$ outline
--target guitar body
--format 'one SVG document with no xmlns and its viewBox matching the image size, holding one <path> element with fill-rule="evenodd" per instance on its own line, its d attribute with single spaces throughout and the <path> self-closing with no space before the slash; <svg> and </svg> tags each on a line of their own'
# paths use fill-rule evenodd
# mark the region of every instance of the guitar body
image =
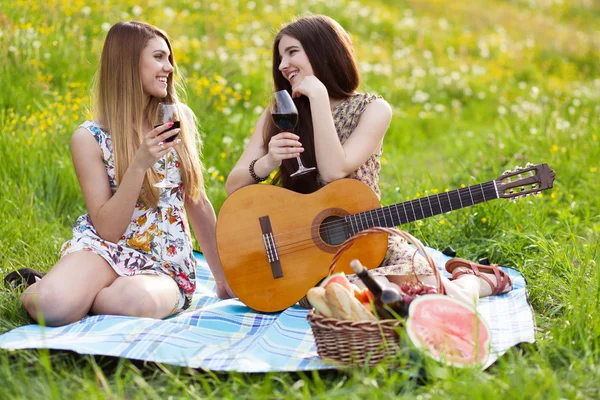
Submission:
<svg viewBox="0 0 600 400">
<path fill-rule="evenodd" d="M 300 194 L 279 187 L 268 185 L 252 185 L 239 189 L 226 199 L 220 210 L 216 229 L 219 258 L 229 285 L 244 304 L 258 311 L 271 312 L 283 310 L 300 300 L 310 288 L 318 284 L 328 273 L 331 262 L 342 242 L 351 235 L 340 228 L 333 230 L 333 226 L 344 226 L 342 217 L 382 207 L 370 187 L 355 179 L 340 179 L 311 194 Z M 336 265 L 335 272 L 353 273 L 348 262 L 356 258 L 369 268 L 374 268 L 380 265 L 387 251 L 388 241 L 386 234 L 375 234 L 356 240 L 352 246 L 343 252 Z"/>
</svg>

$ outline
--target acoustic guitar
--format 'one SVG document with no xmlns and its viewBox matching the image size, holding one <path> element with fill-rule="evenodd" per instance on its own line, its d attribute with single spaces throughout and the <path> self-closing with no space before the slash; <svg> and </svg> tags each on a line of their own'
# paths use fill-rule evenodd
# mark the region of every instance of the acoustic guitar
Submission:
<svg viewBox="0 0 600 400">
<path fill-rule="evenodd" d="M 310 288 L 318 284 L 328 273 L 331 261 L 342 243 L 359 232 L 372 227 L 392 227 L 499 198 L 511 199 L 536 193 L 552 187 L 555 174 L 546 164 L 529 165 L 506 172 L 496 179 L 488 182 L 388 206 L 382 207 L 373 191 L 360 181 L 353 179 L 337 180 L 310 194 L 300 194 L 272 185 L 249 185 L 238 190 L 225 200 L 219 212 L 216 229 L 218 251 L 222 267 L 230 286 L 242 302 L 252 309 L 264 312 L 280 311 L 299 301 Z M 380 265 L 386 253 L 388 245 L 387 234 L 375 234 L 358 239 L 351 247 L 344 251 L 335 266 L 335 272 L 353 273 L 348 263 L 357 257 L 370 270 Z"/>
</svg>

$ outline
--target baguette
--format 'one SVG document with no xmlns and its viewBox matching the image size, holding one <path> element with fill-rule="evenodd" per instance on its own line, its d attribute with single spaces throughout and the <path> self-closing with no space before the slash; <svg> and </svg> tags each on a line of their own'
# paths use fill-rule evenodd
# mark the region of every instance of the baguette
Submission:
<svg viewBox="0 0 600 400">
<path fill-rule="evenodd" d="M 341 285 L 336 283 L 331 283 L 325 290 L 325 298 L 334 318 L 342 320 L 360 321 L 365 320 L 376 320 L 375 316 L 356 299 L 353 294 Z"/>
<path fill-rule="evenodd" d="M 325 295 L 325 289 L 321 287 L 314 287 L 309 290 L 307 294 L 307 298 L 310 303 L 315 309 L 317 311 L 323 315 L 328 318 L 333 318 L 333 314 L 326 300 Z"/>
</svg>

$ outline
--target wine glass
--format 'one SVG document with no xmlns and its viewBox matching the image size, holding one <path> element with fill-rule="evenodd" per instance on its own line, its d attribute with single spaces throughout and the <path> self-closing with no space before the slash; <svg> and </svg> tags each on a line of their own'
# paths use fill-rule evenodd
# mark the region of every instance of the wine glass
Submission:
<svg viewBox="0 0 600 400">
<path fill-rule="evenodd" d="M 274 122 L 282 131 L 293 132 L 298 120 L 298 111 L 292 99 L 287 90 L 282 90 L 275 92 L 275 103 L 270 111 Z M 302 175 L 310 172 L 316 169 L 315 167 L 304 167 L 301 160 L 300 155 L 296 157 L 298 164 L 298 170 L 290 175 L 292 177 Z"/>
<path fill-rule="evenodd" d="M 156 121 L 154 128 L 169 122 L 173 122 L 173 126 L 160 134 L 160 135 L 164 134 L 174 129 L 180 128 L 180 117 L 178 107 L 175 103 L 159 103 L 157 108 Z M 153 186 L 164 189 L 169 188 L 173 188 L 178 186 L 178 184 L 170 182 L 168 178 L 168 157 L 172 150 L 172 149 L 163 157 L 164 163 L 164 178 Z M 179 135 L 177 134 L 163 140 L 166 142 L 172 142 Z"/>
</svg>

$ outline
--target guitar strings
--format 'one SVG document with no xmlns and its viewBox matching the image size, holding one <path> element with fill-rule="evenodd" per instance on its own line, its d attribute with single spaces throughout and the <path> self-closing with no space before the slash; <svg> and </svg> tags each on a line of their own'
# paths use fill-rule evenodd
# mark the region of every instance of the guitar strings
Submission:
<svg viewBox="0 0 600 400">
<path fill-rule="evenodd" d="M 275 242 L 276 251 L 280 256 L 293 253 L 314 247 L 314 240 L 320 240 L 320 235 L 315 235 L 311 232 L 310 237 L 305 239 L 286 241 L 281 239 L 290 235 L 296 235 L 307 230 L 311 230 L 320 225 L 311 225 L 313 226 L 301 228 L 273 235 L 273 239 L 277 238 L 279 243 Z M 374 223 L 373 214 L 382 213 L 384 217 L 384 223 L 387 217 L 393 221 L 392 216 L 395 215 L 401 217 L 397 205 L 388 206 L 355 214 L 359 219 L 360 225 L 365 222 L 369 226 L 369 216 Z M 487 182 L 481 185 L 481 194 L 477 194 L 470 193 L 470 196 L 473 200 L 473 205 L 487 200 L 483 189 L 484 185 L 493 185 L 493 182 Z M 340 219 L 335 221 L 323 223 L 320 226 L 330 227 L 343 225 L 343 230 L 347 224 L 346 220 L 342 216 Z M 419 209 L 424 216 L 422 204 L 419 202 L 424 199 L 417 199 L 409 202 L 417 201 Z M 402 203 L 405 215 L 408 219 L 407 222 L 411 222 L 406 211 L 405 203 Z M 452 202 L 449 196 L 449 192 L 447 192 L 450 206 Z M 413 206 L 413 216 L 417 216 Z M 462 208 L 462 201 L 458 193 L 461 203 L 461 207 L 456 209 Z M 395 211 L 391 208 L 395 206 Z M 365 229 L 360 229 L 357 233 Z"/>
<path fill-rule="evenodd" d="M 320 225 L 311 225 L 313 226 L 301 228 L 273 235 L 273 239 L 279 239 L 275 243 L 277 250 L 280 255 L 287 254 L 309 248 L 313 246 L 313 242 L 320 239 L 320 235 L 315 235 L 311 233 L 310 237 L 302 240 L 282 241 L 281 238 L 291 235 L 295 235 L 307 230 L 312 230 Z M 386 217 L 393 221 L 394 214 L 400 217 L 397 205 L 395 211 L 391 208 L 395 205 L 353 214 L 360 218 L 356 225 L 365 223 L 369 227 L 369 217 L 374 222 L 373 214 L 381 213 L 386 223 Z M 340 227 L 344 230 L 347 226 L 347 222 L 342 216 L 340 219 L 335 221 L 324 223 L 319 226 L 323 227 Z M 486 200 L 485 192 L 481 191 L 481 194 L 471 194 L 473 205 Z M 419 204 L 419 209 L 424 216 L 423 208 Z M 404 208 L 405 216 L 408 217 L 405 206 Z M 387 224 L 380 224 L 379 226 L 387 226 Z M 413 209 L 414 216 L 416 216 L 415 210 Z M 366 229 L 360 229 L 357 233 Z M 376 219 L 381 223 L 380 218 Z M 488 184 L 493 184 L 493 182 L 488 182 Z M 412 200 L 419 201 L 423 199 Z M 461 208 L 463 208 L 461 200 Z M 483 188 L 483 184 L 480 186 Z"/>
<path fill-rule="evenodd" d="M 425 207 L 422 207 L 420 202 L 425 199 L 430 199 L 433 196 L 412 200 L 407 202 L 365 211 L 351 215 L 360 219 L 356 222 L 362 224 L 365 222 L 368 226 L 370 224 L 369 219 L 374 223 L 375 219 L 372 215 L 380 213 L 385 222 L 386 217 L 392 220 L 393 215 L 397 215 L 402 220 L 398 209 L 398 205 L 402 204 L 404 209 L 404 213 L 407 218 L 407 222 L 402 222 L 402 224 L 414 221 L 425 218 L 423 211 Z M 315 227 L 323 227 L 327 228 L 332 226 L 332 224 L 345 223 L 341 221 L 348 216 L 339 216 L 340 220 L 333 221 L 307 227 L 303 227 L 295 230 L 279 233 L 273 236 L 274 239 L 285 235 L 296 234 Z M 417 217 L 413 206 L 411 210 L 415 219 L 411 220 L 406 211 L 405 203 L 412 203 L 416 201 L 420 203 L 416 206 L 423 216 L 421 219 Z M 486 200 L 485 192 L 482 190 L 480 194 L 471 194 L 470 198 L 474 199 L 471 205 L 479 203 Z M 452 211 L 456 209 L 464 208 L 459 194 L 459 199 L 461 203 L 460 207 L 452 208 L 452 201 L 449 197 L 449 203 Z M 481 190 L 485 184 L 488 188 L 493 187 L 493 181 L 481 184 L 475 186 L 481 186 Z M 458 192 L 458 190 L 446 192 L 447 193 Z M 441 203 L 438 198 L 438 202 L 441 209 Z M 496 199 L 498 197 L 493 197 L 488 200 Z M 386 225 L 376 225 L 373 226 L 388 226 Z M 392 210 L 394 206 L 396 210 Z M 464 188 L 459 190 L 466 190 Z M 441 195 L 435 195 L 438 197 Z M 376 219 L 379 220 L 378 216 Z M 438 215 L 434 213 L 433 215 Z"/>
<path fill-rule="evenodd" d="M 366 224 L 367 228 L 363 228 L 358 231 L 361 231 L 367 229 L 369 225 L 377 219 L 379 223 L 372 226 L 388 226 L 387 222 L 387 218 L 393 221 L 393 216 L 396 215 L 401 216 L 397 209 L 395 211 L 390 208 L 395 206 L 389 206 L 389 207 L 366 211 L 354 215 L 360 217 L 356 222 L 357 225 L 362 225 Z M 273 239 L 281 239 L 282 237 L 303 232 L 307 230 L 311 230 L 320 225 L 311 225 L 313 226 L 301 228 L 273 235 Z M 341 216 L 339 220 L 321 224 L 320 226 L 328 228 L 333 227 L 343 227 L 347 226 L 347 221 Z M 303 242 L 299 241 L 281 242 L 277 246 L 278 249 L 290 245 Z M 485 201 L 485 196 L 476 196 L 473 197 L 474 205 L 482 200 Z M 311 238 L 302 240 L 311 242 L 315 239 L 318 239 L 320 235 L 311 235 Z M 385 224 L 381 223 L 381 217 L 373 218 L 373 214 L 378 214 L 378 212 L 382 214 Z M 412 222 L 409 217 L 407 221 L 401 223 Z M 423 208 L 420 208 L 421 214 L 423 214 Z M 405 208 L 405 216 L 408 217 Z M 417 216 L 415 212 L 413 216 Z M 414 221 L 419 219 L 417 217 Z"/>
</svg>

